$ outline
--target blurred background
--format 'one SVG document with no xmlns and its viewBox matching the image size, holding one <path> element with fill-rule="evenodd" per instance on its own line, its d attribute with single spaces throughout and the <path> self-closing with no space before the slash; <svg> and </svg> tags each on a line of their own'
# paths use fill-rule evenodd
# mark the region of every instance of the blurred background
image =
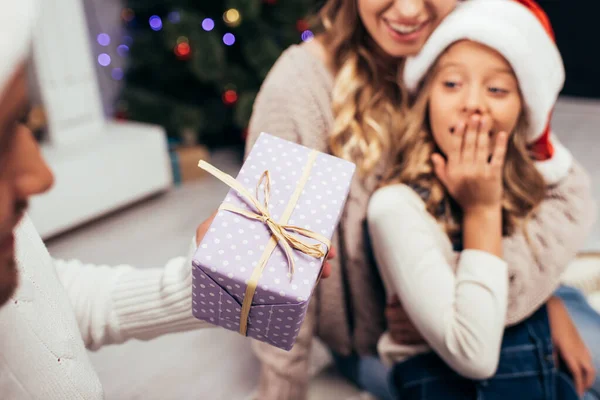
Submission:
<svg viewBox="0 0 600 400">
<path fill-rule="evenodd" d="M 308 21 L 324 0 L 223 0 L 219 1 L 157 0 L 60 0 L 42 3 L 42 15 L 34 45 L 34 58 L 31 70 L 35 106 L 29 119 L 56 176 L 55 188 L 31 202 L 31 216 L 54 256 L 103 264 L 129 263 L 141 267 L 159 267 L 170 257 L 187 254 L 197 225 L 217 208 L 228 188 L 202 173 L 196 166 L 201 157 L 234 176 L 241 165 L 244 139 L 253 103 L 262 81 L 281 52 L 290 45 L 313 39 Z M 246 399 L 255 387 L 258 370 L 245 338 L 223 330 L 173 335 L 148 343 L 134 342 L 91 354 L 110 399 Z M 600 198 L 600 163 L 598 159 L 600 115 L 600 61 L 590 45 L 596 36 L 593 12 L 564 0 L 539 0 L 551 18 L 567 70 L 567 82 L 553 118 L 556 134 L 592 175 L 596 198 Z M 343 399 L 360 395 L 331 371 L 316 377 L 310 399 Z M 581 251 L 600 253 L 600 227 L 598 223 Z M 315 352 L 314 371 L 329 362 L 325 352 Z"/>
</svg>

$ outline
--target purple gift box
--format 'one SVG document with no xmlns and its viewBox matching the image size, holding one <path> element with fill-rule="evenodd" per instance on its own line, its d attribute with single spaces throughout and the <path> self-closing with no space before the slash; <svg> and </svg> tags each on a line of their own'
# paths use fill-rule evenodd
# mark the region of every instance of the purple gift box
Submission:
<svg viewBox="0 0 600 400">
<path fill-rule="evenodd" d="M 246 335 L 285 350 L 290 350 L 294 344 L 307 310 L 309 300 L 321 273 L 324 257 L 317 258 L 296 249 L 290 249 L 295 264 L 292 270 L 282 243 L 276 244 L 266 219 L 255 204 L 235 189 L 231 189 L 193 258 L 193 315 L 199 319 Z M 346 201 L 355 167 L 352 163 L 267 134 L 262 133 L 249 154 L 233 185 L 239 184 L 263 206 L 266 183 L 262 172 L 268 171 L 270 176 L 268 207 L 269 221 L 302 228 L 324 238 L 317 240 L 288 229 L 288 234 L 310 245 L 320 246 L 320 241 L 331 240 Z M 222 208 L 228 208 L 257 215 L 256 219 Z M 248 302 L 244 303 L 248 287 L 256 287 Z M 260 264 L 261 257 L 267 261 Z M 247 324 L 242 323 L 247 315 Z"/>
</svg>

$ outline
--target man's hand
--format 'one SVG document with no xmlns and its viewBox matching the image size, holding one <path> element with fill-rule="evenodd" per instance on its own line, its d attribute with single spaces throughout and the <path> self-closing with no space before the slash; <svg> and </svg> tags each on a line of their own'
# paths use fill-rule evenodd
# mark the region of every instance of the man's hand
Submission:
<svg viewBox="0 0 600 400">
<path fill-rule="evenodd" d="M 336 257 L 336 253 L 335 248 L 332 247 L 329 252 L 325 261 L 321 277 L 324 279 L 328 278 L 331 274 L 331 264 L 327 261 Z"/>
<path fill-rule="evenodd" d="M 199 246 L 203 239 L 214 219 L 217 214 L 216 210 L 211 216 L 199 225 L 196 231 L 196 245 Z"/>
<path fill-rule="evenodd" d="M 196 245 L 199 246 L 209 228 L 217 213 L 218 212 L 214 212 L 210 217 L 199 225 L 196 231 Z M 334 248 L 331 248 L 324 263 L 323 270 L 321 278 L 328 278 L 331 274 L 331 265 L 328 261 L 336 256 L 336 252 Z"/>
<path fill-rule="evenodd" d="M 394 342 L 411 345 L 424 344 L 426 343 L 420 334 L 414 326 L 402 306 L 398 298 L 399 297 L 394 297 L 390 303 L 386 307 L 385 314 L 390 335 Z"/>
<path fill-rule="evenodd" d="M 556 297 L 552 297 L 547 304 L 550 325 L 553 343 L 559 356 L 564 362 L 572 375 L 576 389 L 579 395 L 582 396 L 584 392 L 592 386 L 595 378 L 595 371 L 590 353 L 578 332 L 570 317 L 566 308 L 561 300 Z"/>
</svg>

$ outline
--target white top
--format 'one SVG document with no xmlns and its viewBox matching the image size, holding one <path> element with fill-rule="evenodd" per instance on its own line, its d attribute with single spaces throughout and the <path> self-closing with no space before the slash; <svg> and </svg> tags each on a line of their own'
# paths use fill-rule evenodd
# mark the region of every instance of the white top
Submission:
<svg viewBox="0 0 600 400">
<path fill-rule="evenodd" d="M 389 363 L 399 362 L 412 355 L 433 349 L 448 365 L 461 375 L 473 379 L 486 379 L 494 374 L 498 364 L 501 342 L 504 331 L 508 297 L 508 281 L 507 264 L 501 259 L 487 252 L 469 249 L 455 255 L 449 239 L 433 217 L 428 213 L 424 202 L 412 189 L 405 185 L 398 184 L 385 187 L 376 191 L 370 201 L 368 212 L 369 229 L 375 257 L 383 279 L 388 297 L 397 293 L 409 317 L 430 347 L 398 345 L 393 342 L 387 333 L 380 339 L 379 350 L 384 360 Z"/>
<path fill-rule="evenodd" d="M 11 300 L 0 309 L 0 391 L 3 400 L 19 399 L 69 400 L 76 399 L 94 400 L 103 398 L 102 387 L 88 357 L 86 348 L 97 349 L 106 344 L 121 343 L 132 338 L 146 340 L 165 334 L 211 326 L 195 319 L 191 314 L 191 256 L 172 259 L 161 269 L 148 269 L 140 270 L 124 265 L 113 267 L 84 264 L 78 261 L 65 262 L 52 259 L 30 220 L 26 217 L 16 230 L 16 254 L 20 279 L 19 287 Z"/>
</svg>

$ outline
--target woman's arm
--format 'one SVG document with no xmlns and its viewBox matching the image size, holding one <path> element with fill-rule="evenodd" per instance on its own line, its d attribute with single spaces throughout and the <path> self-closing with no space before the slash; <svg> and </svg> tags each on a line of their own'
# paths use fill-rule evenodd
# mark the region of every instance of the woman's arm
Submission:
<svg viewBox="0 0 600 400">
<path fill-rule="evenodd" d="M 496 371 L 505 321 L 508 282 L 506 263 L 498 257 L 487 252 L 473 249 L 462 251 L 455 275 L 441 246 L 440 238 L 444 235 L 430 218 L 420 198 L 405 185 L 393 185 L 377 191 L 372 197 L 368 212 L 369 229 L 375 254 L 379 268 L 386 271 L 382 275 L 389 276 L 410 318 L 428 343 L 444 361 L 460 374 L 472 379 L 486 379 Z"/>
<path fill-rule="evenodd" d="M 579 396 L 583 396 L 584 392 L 593 385 L 595 378 L 594 364 L 591 355 L 568 312 L 567 308 L 561 299 L 557 297 L 553 297 L 548 300 L 547 305 L 548 315 L 555 352 L 555 366 L 559 365 L 559 357 L 566 365 L 573 378 L 574 383 Z"/>
<path fill-rule="evenodd" d="M 509 270 L 509 298 L 507 316 L 507 324 L 512 325 L 524 320 L 548 300 L 559 285 L 562 274 L 581 248 L 595 223 L 597 215 L 597 207 L 592 196 L 590 178 L 582 166 L 575 162 L 568 175 L 557 184 L 548 188 L 546 196 L 534 217 L 526 226 L 529 241 L 522 230 L 503 240 L 503 254 Z"/>
</svg>

